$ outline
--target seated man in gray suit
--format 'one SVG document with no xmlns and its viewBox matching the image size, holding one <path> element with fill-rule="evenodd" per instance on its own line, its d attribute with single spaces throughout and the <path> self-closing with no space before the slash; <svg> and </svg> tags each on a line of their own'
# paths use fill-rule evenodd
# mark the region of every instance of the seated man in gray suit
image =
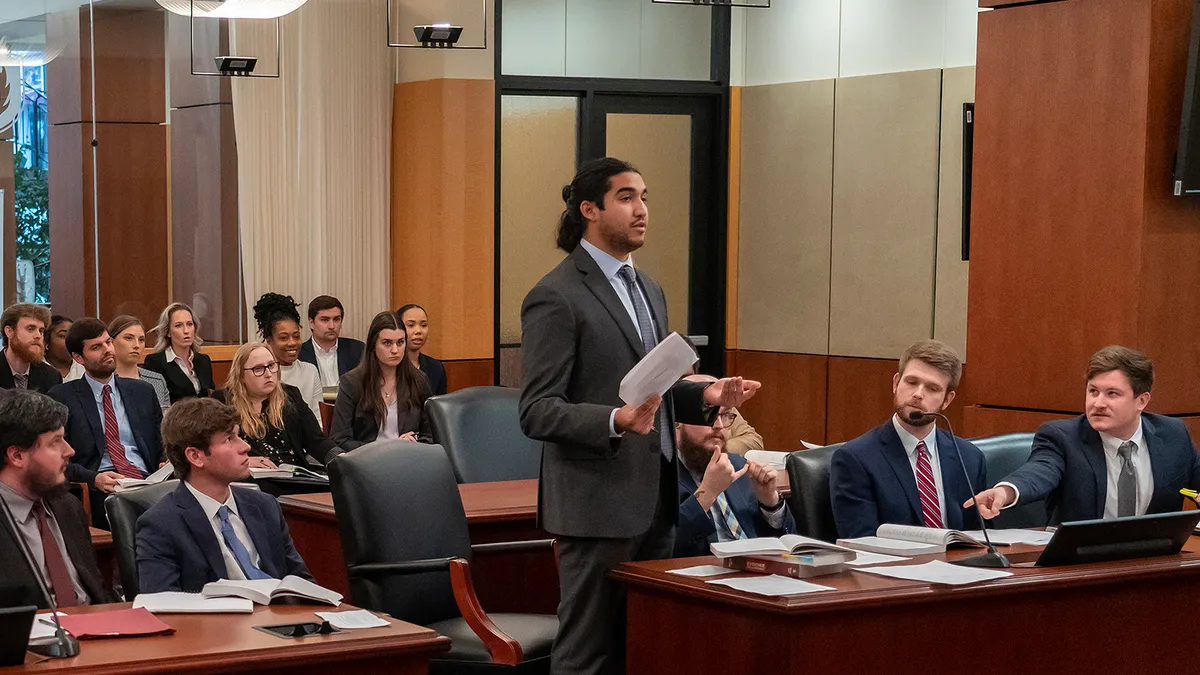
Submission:
<svg viewBox="0 0 1200 675">
<path fill-rule="evenodd" d="M 162 435 L 167 456 L 181 482 L 177 490 L 165 496 L 138 519 L 136 543 L 138 575 L 142 592 L 177 591 L 200 592 L 205 584 L 222 579 L 235 580 L 277 578 L 292 575 L 313 580 L 295 549 L 276 498 L 249 488 L 231 487 L 230 483 L 249 478 L 249 446 L 238 434 L 236 409 L 210 398 L 187 398 L 173 405 L 163 420 Z"/>
<path fill-rule="evenodd" d="M 1046 499 L 1051 524 L 1080 520 L 1123 517 L 1180 510 L 1183 502 L 1179 489 L 1200 487 L 1200 458 L 1185 426 L 1179 419 L 1143 412 L 1150 400 L 1154 376 L 1152 363 L 1145 354 L 1123 346 L 1108 346 L 1095 353 L 1088 364 L 1084 415 L 1068 420 L 1046 422 L 1039 427 L 1028 462 L 992 488 L 976 495 L 980 513 L 987 519 L 1016 504 Z"/>
</svg>

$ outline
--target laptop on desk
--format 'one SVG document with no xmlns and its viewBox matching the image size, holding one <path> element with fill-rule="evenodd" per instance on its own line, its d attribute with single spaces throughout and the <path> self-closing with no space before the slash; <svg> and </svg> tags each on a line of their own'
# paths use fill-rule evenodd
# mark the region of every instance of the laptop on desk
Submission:
<svg viewBox="0 0 1200 675">
<path fill-rule="evenodd" d="M 1036 566 L 1041 567 L 1068 565 L 1177 554 L 1192 534 L 1200 519 L 1200 511 L 1183 511 L 1174 513 L 1154 514 L 1121 518 L 1066 522 L 1059 526 L 1037 560 Z"/>
</svg>

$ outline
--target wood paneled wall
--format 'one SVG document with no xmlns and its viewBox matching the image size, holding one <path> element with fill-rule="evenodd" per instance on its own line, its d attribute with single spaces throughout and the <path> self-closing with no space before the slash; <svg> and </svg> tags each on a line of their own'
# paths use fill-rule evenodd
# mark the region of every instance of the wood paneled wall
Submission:
<svg viewBox="0 0 1200 675">
<path fill-rule="evenodd" d="M 492 359 L 494 338 L 494 81 L 439 79 L 395 84 L 393 112 L 391 233 L 392 267 L 391 297 L 394 307 L 411 301 L 424 306 L 437 330 L 431 332 L 428 349 L 431 355 L 443 360 Z"/>
<path fill-rule="evenodd" d="M 1085 365 L 1090 354 L 1106 344 L 1120 343 L 1146 350 L 1156 363 L 1157 381 L 1150 409 L 1162 413 L 1200 413 L 1200 346 L 1195 337 L 1200 330 L 1200 202 L 1171 197 L 1170 171 L 1179 130 L 1193 0 L 1101 0 L 1046 3 L 1002 8 L 979 15 L 974 172 L 968 337 L 979 404 L 1042 411 L 1072 411 L 1082 407 Z"/>
<path fill-rule="evenodd" d="M 47 74 L 50 159 L 51 298 L 55 312 L 71 316 L 133 314 L 152 326 L 169 294 L 168 253 L 168 133 L 165 124 L 165 12 L 99 8 L 95 10 L 96 167 L 93 171 L 91 136 L 92 106 L 90 27 L 86 9 L 71 18 L 68 50 L 49 65 Z M 136 252 L 141 265 L 131 263 L 131 252 Z M 93 216 L 93 204 L 98 205 L 98 225 Z"/>
</svg>

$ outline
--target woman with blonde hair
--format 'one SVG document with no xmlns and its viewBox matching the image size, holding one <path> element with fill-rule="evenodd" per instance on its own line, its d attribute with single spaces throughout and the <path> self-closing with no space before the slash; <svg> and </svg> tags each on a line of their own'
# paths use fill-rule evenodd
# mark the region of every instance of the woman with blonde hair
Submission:
<svg viewBox="0 0 1200 675">
<path fill-rule="evenodd" d="M 278 380 L 279 364 L 265 343 L 251 342 L 241 346 L 234 355 L 222 398 L 237 411 L 241 436 L 251 446 L 251 466 L 270 468 L 283 463 L 306 467 L 306 453 L 325 465 L 341 451 L 322 431 L 319 423 L 297 389 Z"/>
<path fill-rule="evenodd" d="M 166 380 L 162 375 L 139 366 L 140 361 L 145 350 L 145 330 L 140 320 L 130 315 L 122 315 L 113 319 L 108 326 L 108 332 L 113 342 L 116 364 L 116 375 L 123 378 L 144 380 L 153 386 L 160 406 L 165 411 L 170 405 L 170 396 Z"/>
<path fill-rule="evenodd" d="M 158 340 L 153 353 L 144 358 L 144 367 L 163 376 L 167 383 L 171 404 L 188 397 L 208 397 L 216 387 L 213 381 L 211 358 L 199 351 L 203 341 L 198 334 L 200 328 L 189 305 L 177 302 L 169 305 L 163 310 L 156 329 Z"/>
</svg>

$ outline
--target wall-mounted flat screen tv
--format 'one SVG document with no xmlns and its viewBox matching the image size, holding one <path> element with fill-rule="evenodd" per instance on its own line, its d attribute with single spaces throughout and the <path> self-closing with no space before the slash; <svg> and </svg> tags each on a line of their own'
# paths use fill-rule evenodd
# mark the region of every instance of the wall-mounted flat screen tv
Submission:
<svg viewBox="0 0 1200 675">
<path fill-rule="evenodd" d="M 1200 102 L 1197 98 L 1200 94 L 1198 60 L 1200 56 L 1200 0 L 1194 3 L 1191 39 L 1189 50 L 1182 119 L 1179 144 L 1175 163 L 1173 193 L 1177 196 L 1200 196 Z"/>
</svg>

